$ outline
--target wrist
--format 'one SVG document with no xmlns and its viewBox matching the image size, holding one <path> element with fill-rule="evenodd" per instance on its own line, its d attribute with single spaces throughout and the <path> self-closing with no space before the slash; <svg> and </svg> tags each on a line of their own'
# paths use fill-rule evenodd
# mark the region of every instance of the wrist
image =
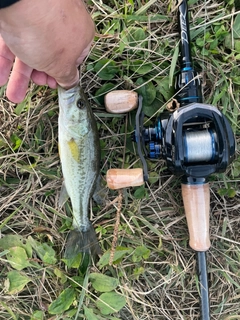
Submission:
<svg viewBox="0 0 240 320">
<path fill-rule="evenodd" d="M 10 6 L 20 0 L 3 0 L 5 1 L 0 1 L 0 10 L 1 8 L 5 8 L 9 6 Z"/>
<path fill-rule="evenodd" d="M 19 0 L 12 5 L 4 8 L 0 10 L 0 29 L 4 31 L 12 30 L 16 29 L 21 30 L 27 27 L 34 27 L 34 26 L 49 20 L 49 19 L 54 17 L 54 11 L 57 10 L 57 5 L 61 6 L 63 4 L 68 0 L 60 0 L 56 1 L 56 3 L 50 0 L 33 1 L 29 0 Z"/>
</svg>

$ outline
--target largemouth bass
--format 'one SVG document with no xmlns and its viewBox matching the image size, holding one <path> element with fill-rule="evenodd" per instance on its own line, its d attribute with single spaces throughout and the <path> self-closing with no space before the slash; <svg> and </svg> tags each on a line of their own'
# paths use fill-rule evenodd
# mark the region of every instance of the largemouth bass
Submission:
<svg viewBox="0 0 240 320">
<path fill-rule="evenodd" d="M 58 130 L 59 148 L 60 157 L 64 182 L 60 197 L 59 204 L 62 205 L 67 199 L 66 194 L 70 197 L 73 215 L 73 221 L 72 225 L 73 229 L 69 234 L 66 245 L 65 258 L 69 259 L 80 253 L 87 253 L 93 255 L 99 254 L 100 250 L 95 231 L 89 219 L 89 202 L 93 194 L 96 181 L 99 175 L 100 161 L 100 149 L 98 133 L 96 122 L 90 105 L 81 88 L 78 84 L 76 87 L 66 90 L 60 87 L 58 88 L 59 110 Z"/>
</svg>

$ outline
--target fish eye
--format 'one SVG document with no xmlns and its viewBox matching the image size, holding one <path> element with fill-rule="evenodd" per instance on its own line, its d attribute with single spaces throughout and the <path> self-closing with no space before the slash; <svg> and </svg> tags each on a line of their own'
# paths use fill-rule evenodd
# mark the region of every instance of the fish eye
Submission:
<svg viewBox="0 0 240 320">
<path fill-rule="evenodd" d="M 79 109 L 83 109 L 85 106 L 85 105 L 84 101 L 80 98 L 80 100 L 79 98 L 77 102 L 77 106 Z"/>
</svg>

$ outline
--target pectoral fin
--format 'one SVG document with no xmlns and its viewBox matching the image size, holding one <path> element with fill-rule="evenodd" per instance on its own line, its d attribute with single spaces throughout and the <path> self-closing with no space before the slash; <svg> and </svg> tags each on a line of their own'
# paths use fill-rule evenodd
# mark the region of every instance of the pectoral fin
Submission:
<svg viewBox="0 0 240 320">
<path fill-rule="evenodd" d="M 94 191 L 92 197 L 95 203 L 101 206 L 105 205 L 106 203 L 106 196 L 107 190 L 105 186 L 103 186 L 102 181 L 100 176 L 99 175 L 95 182 Z"/>
<path fill-rule="evenodd" d="M 69 196 L 66 189 L 65 183 L 63 181 L 62 187 L 60 193 L 59 200 L 58 204 L 60 208 L 64 205 L 67 200 L 68 200 Z"/>
</svg>

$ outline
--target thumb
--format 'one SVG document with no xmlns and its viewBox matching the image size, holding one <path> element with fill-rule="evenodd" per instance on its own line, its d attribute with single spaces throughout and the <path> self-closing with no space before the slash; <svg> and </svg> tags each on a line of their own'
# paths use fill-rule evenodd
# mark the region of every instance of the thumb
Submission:
<svg viewBox="0 0 240 320">
<path fill-rule="evenodd" d="M 85 48 L 82 52 L 80 56 L 78 58 L 75 65 L 69 74 L 70 75 L 66 77 L 66 80 L 62 80 L 62 78 L 56 79 L 58 78 L 55 78 L 58 84 L 62 87 L 66 89 L 68 89 L 78 84 L 79 80 L 79 72 L 77 68 L 78 66 L 82 64 L 82 63 L 89 53 L 92 44 L 92 40 Z"/>
<path fill-rule="evenodd" d="M 55 78 L 56 82 L 57 80 L 58 85 L 65 89 L 69 89 L 77 85 L 79 81 L 79 72 L 76 66 L 75 69 L 72 73 L 67 76 L 62 77 L 58 79 L 59 78 Z"/>
</svg>

